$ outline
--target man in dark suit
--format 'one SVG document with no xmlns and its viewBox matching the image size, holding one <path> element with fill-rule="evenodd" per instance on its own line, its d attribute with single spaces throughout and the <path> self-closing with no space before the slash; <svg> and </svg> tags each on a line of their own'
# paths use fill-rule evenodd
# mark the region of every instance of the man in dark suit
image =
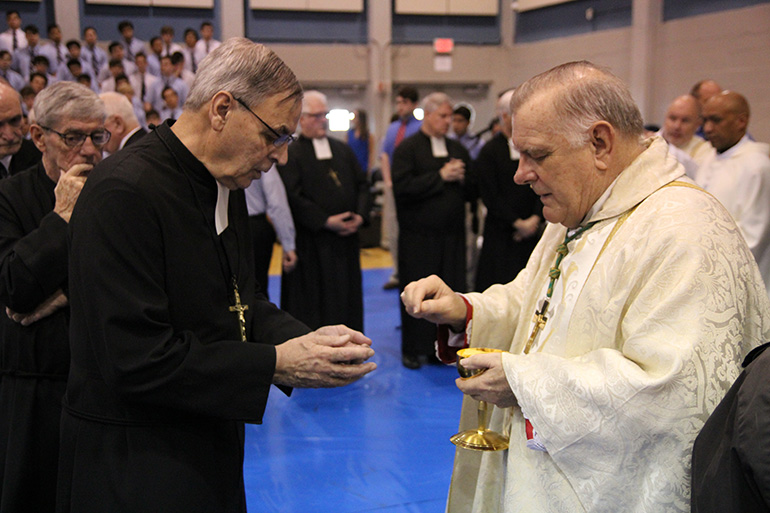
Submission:
<svg viewBox="0 0 770 513">
<path fill-rule="evenodd" d="M 32 142 L 23 138 L 22 129 L 22 119 L 21 96 L 7 83 L 0 80 L 0 178 L 5 178 L 31 166 L 40 161 L 41 153 Z"/>
<path fill-rule="evenodd" d="M 147 133 L 140 125 L 132 107 L 131 103 L 125 95 L 115 92 L 106 92 L 99 95 L 104 103 L 107 116 L 105 123 L 105 128 L 110 131 L 112 135 L 109 141 L 104 145 L 104 150 L 110 154 L 114 153 L 126 146 L 134 143 L 140 139 Z"/>
</svg>

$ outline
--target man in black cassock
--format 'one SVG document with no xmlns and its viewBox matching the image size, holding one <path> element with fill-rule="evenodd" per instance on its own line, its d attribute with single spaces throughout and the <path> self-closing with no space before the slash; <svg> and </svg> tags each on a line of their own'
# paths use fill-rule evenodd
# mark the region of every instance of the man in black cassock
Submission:
<svg viewBox="0 0 770 513">
<path fill-rule="evenodd" d="M 95 93 L 83 86 L 72 82 L 60 82 L 45 89 L 37 96 L 34 105 L 37 121 L 31 128 L 32 140 L 42 152 L 42 162 L 0 182 L 0 297 L 3 313 L 0 317 L 0 501 L 0 511 L 54 512 L 55 502 L 61 408 L 70 361 L 68 329 L 70 314 L 67 304 L 68 255 L 66 234 L 71 212 L 88 173 L 102 158 L 101 147 L 110 134 L 104 130 L 104 106 Z"/>
<path fill-rule="evenodd" d="M 513 179 L 518 166 L 519 155 L 510 142 L 512 131 L 510 105 L 513 89 L 503 94 L 498 100 L 497 107 L 502 129 L 484 145 L 473 165 L 474 173 L 482 200 L 487 209 L 484 227 L 483 245 L 480 253 L 474 290 L 481 291 L 496 283 L 507 283 L 513 280 L 520 270 L 524 268 L 539 238 L 542 215 L 542 203 L 529 186 L 516 184 Z"/>
<path fill-rule="evenodd" d="M 314 332 L 255 293 L 253 252 L 243 189 L 275 163 L 284 163 L 300 112 L 301 87 L 290 69 L 271 50 L 243 38 L 232 38 L 202 61 L 182 114 L 175 123 L 166 122 L 140 141 L 108 158 L 92 172 L 73 215 L 70 231 L 71 370 L 64 401 L 57 506 L 60 512 L 152 511 L 165 512 L 243 512 L 246 508 L 243 473 L 244 422 L 260 424 L 271 384 L 287 387 L 329 387 L 350 384 L 375 368 L 369 338 L 344 326 L 322 328 Z"/>
<path fill-rule="evenodd" d="M 393 184 L 399 228 L 399 275 L 402 292 L 405 285 L 415 280 L 433 274 L 452 284 L 453 290 L 466 291 L 465 202 L 470 198 L 465 179 L 470 160 L 468 152 L 459 142 L 446 137 L 451 122 L 452 106 L 450 98 L 442 93 L 432 93 L 423 100 L 424 117 L 420 131 L 403 141 L 395 150 L 392 167 Z M 407 315 L 402 303 L 401 307 L 402 337 L 402 362 L 405 367 L 415 369 L 434 356 L 435 326 L 430 323 Z"/>
<path fill-rule="evenodd" d="M 363 303 L 358 230 L 368 217 L 368 203 L 369 195 L 365 176 L 351 148 L 345 143 L 327 137 L 327 98 L 319 91 L 307 91 L 305 95 L 300 119 L 301 135 L 296 143 L 290 147 L 287 164 L 278 168 L 285 185 L 296 229 L 297 266 L 281 276 L 281 308 L 313 328 L 325 325 L 342 323 L 358 330 L 363 330 Z"/>
<path fill-rule="evenodd" d="M 32 141 L 24 138 L 22 130 L 23 119 L 22 102 L 20 94 L 5 81 L 0 80 L 0 180 L 24 170 L 40 161 L 41 154 Z"/>
</svg>

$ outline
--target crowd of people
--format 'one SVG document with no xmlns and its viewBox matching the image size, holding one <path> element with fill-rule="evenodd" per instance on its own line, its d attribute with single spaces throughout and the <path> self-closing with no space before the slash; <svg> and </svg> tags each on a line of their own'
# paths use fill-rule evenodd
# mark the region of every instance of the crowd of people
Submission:
<svg viewBox="0 0 770 513">
<path fill-rule="evenodd" d="M 28 116 L 36 94 L 45 87 L 60 81 L 70 81 L 84 84 L 95 92 L 118 92 L 129 98 L 141 127 L 145 129 L 150 125 L 158 125 L 165 120 L 178 118 L 201 61 L 222 43 L 214 38 L 213 24 L 207 20 L 200 24 L 199 30 L 189 28 L 185 30 L 182 44 L 175 42 L 175 30 L 169 26 L 161 27 L 158 35 L 146 42 L 135 37 L 133 24 L 129 21 L 120 22 L 117 28 L 122 37 L 109 43 L 106 51 L 99 43 L 98 33 L 94 27 L 83 28 L 82 39 L 66 39 L 57 24 L 47 26 L 47 40 L 41 39 L 40 28 L 32 24 L 24 26 L 18 11 L 6 12 L 7 30 L 0 35 L 0 77 L 4 79 L 25 98 L 24 115 Z"/>
<path fill-rule="evenodd" d="M 6 314 L 0 321 L 0 511 L 244 511 L 243 469 L 243 422 L 261 422 L 270 387 L 344 387 L 374 370 L 372 342 L 364 333 L 359 234 L 372 212 L 368 174 L 378 165 L 383 179 L 383 237 L 394 259 L 394 274 L 384 286 L 400 290 L 403 366 L 455 362 L 458 348 L 484 347 L 502 350 L 465 358 L 464 367 L 486 371 L 456 384 L 465 395 L 460 426 L 476 427 L 478 399 L 493 405 L 488 425 L 510 437 L 509 450 L 478 455 L 458 448 L 447 509 L 453 512 L 689 511 L 712 511 L 718 464 L 731 465 L 735 487 L 720 486 L 722 505 L 731 503 L 730 489 L 743 489 L 733 505 L 767 503 L 767 461 L 742 451 L 739 464 L 724 456 L 737 441 L 692 444 L 741 371 L 741 362 L 758 361 L 737 382 L 734 397 L 762 391 L 757 369 L 768 363 L 755 348 L 770 339 L 770 148 L 749 133 L 750 105 L 744 96 L 705 79 L 671 102 L 660 130 L 646 138 L 642 117 L 625 83 L 605 69 L 584 61 L 559 65 L 498 96 L 498 129 L 484 139 L 471 132 L 472 108 L 436 91 L 421 99 L 411 86 L 397 90 L 394 118 L 377 149 L 361 112 L 349 144 L 328 135 L 329 100 L 320 91 L 303 91 L 293 72 L 268 48 L 240 37 L 216 42 L 209 22 L 186 32 L 181 46 L 168 26 L 147 44 L 134 38 L 130 21 L 118 25 L 122 38 L 101 50 L 93 27 L 64 45 L 57 26 L 48 27 L 48 44 L 12 10 L 0 44 L 0 295 Z M 281 309 L 267 301 L 267 272 L 276 236 L 282 245 Z M 722 417 L 736 423 L 746 406 L 736 399 Z M 739 426 L 754 439 L 769 436 L 757 423 Z"/>
</svg>

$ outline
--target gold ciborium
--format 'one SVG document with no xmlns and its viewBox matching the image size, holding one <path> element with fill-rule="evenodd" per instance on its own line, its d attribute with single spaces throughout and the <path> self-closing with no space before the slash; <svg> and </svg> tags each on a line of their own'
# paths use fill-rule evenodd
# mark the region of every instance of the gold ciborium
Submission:
<svg viewBox="0 0 770 513">
<path fill-rule="evenodd" d="M 458 446 L 466 449 L 484 451 L 495 451 L 507 449 L 509 444 L 509 439 L 501 434 L 490 430 L 486 427 L 487 421 L 488 406 L 486 402 L 480 401 L 478 405 L 478 428 L 461 432 L 455 435 L 450 438 L 451 442 Z M 483 373 L 486 369 L 466 369 L 462 364 L 462 360 L 474 354 L 483 353 L 493 353 L 502 352 L 501 350 L 488 348 L 465 348 L 457 351 L 457 365 L 458 371 L 462 379 L 471 379 L 478 376 Z"/>
</svg>

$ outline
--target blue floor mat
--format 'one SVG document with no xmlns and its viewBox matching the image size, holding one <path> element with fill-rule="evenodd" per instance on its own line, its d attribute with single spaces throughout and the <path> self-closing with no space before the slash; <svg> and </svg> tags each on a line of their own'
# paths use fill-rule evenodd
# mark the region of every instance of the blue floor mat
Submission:
<svg viewBox="0 0 770 513">
<path fill-rule="evenodd" d="M 455 386 L 456 370 L 450 366 L 427 365 L 418 370 L 407 370 L 400 363 L 400 323 L 397 290 L 381 290 L 390 275 L 390 268 L 363 271 L 366 333 L 373 341 L 378 369 L 352 386 L 337 389 L 295 390 L 289 399 L 273 388 L 262 425 L 247 425 L 244 470 L 247 500 L 250 513 L 346 513 L 379 512 L 439 513 L 444 511 L 455 447 L 448 440 L 456 432 L 462 395 Z M 279 276 L 270 276 L 270 296 L 279 302 Z"/>
</svg>

